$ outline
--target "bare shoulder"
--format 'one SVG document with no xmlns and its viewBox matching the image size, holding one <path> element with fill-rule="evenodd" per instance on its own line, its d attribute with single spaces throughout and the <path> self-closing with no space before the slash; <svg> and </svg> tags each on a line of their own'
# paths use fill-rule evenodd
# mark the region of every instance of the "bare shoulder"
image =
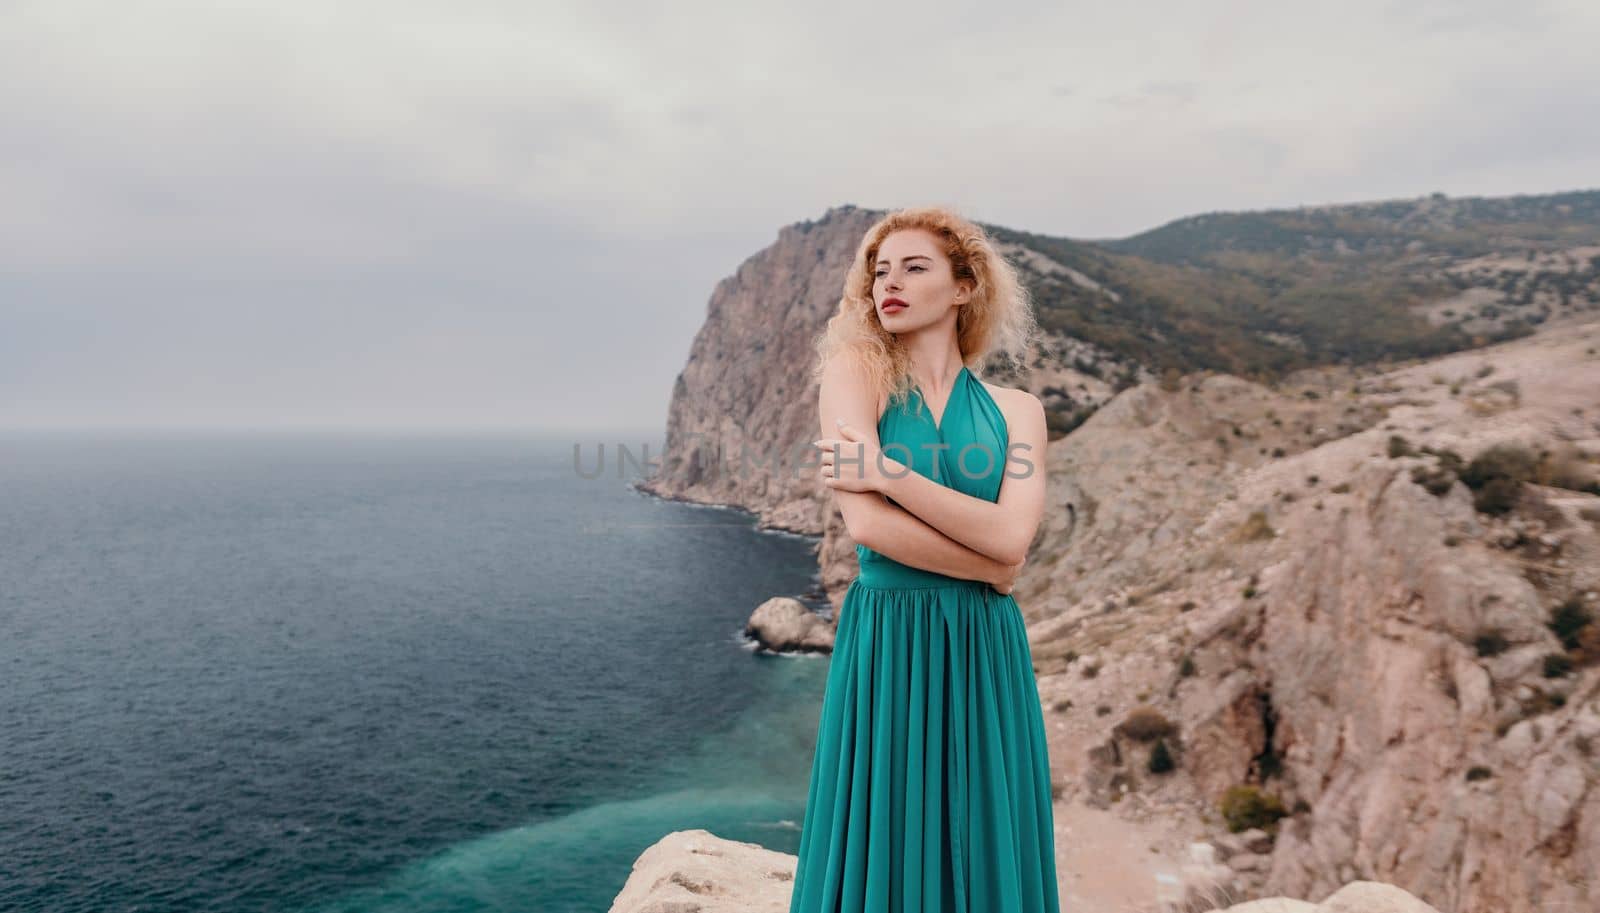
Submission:
<svg viewBox="0 0 1600 913">
<path fill-rule="evenodd" d="M 982 381 L 984 386 L 1009 421 L 1018 420 L 1043 412 L 1042 402 L 1032 393 L 1024 389 L 1006 387 Z"/>
</svg>

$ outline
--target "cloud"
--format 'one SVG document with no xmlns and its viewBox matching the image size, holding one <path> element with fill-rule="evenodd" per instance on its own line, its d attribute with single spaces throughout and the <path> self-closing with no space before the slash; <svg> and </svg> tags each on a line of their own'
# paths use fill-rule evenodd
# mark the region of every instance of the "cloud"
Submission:
<svg viewBox="0 0 1600 913">
<path fill-rule="evenodd" d="M 1166 4 L 888 4 L 713 4 L 352 2 L 320 4 L 24 0 L 0 12 L 0 283 L 0 343 L 16 360 L 0 373 L 0 422 L 114 414 L 222 415 L 236 401 L 248 416 L 411 414 L 430 422 L 469 412 L 581 423 L 602 415 L 654 423 L 714 283 L 786 225 L 845 202 L 881 207 L 947 200 L 983 220 L 1081 237 L 1123 236 L 1191 212 L 1359 200 L 1431 192 L 1499 194 L 1590 187 L 1600 167 L 1592 57 L 1600 6 L 1572 3 Z M 636 368 L 637 382 L 608 381 L 539 407 L 511 407 L 503 389 L 536 390 L 608 357 Z M 175 321 L 186 327 L 180 342 L 138 328 Z M 94 339 L 114 326 L 123 351 Z M 481 366 L 525 362 L 496 376 Z M 301 357 L 299 374 L 274 367 Z M 346 316 L 316 323 L 317 309 Z"/>
</svg>

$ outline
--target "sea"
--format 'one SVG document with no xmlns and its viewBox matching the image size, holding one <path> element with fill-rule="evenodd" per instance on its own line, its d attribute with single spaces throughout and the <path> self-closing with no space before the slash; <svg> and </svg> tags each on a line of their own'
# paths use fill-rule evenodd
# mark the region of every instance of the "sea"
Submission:
<svg viewBox="0 0 1600 913">
<path fill-rule="evenodd" d="M 656 499 L 633 488 L 648 468 L 616 460 L 620 452 L 661 454 L 660 434 L 0 431 L 0 911 L 208 911 L 605 913 L 641 852 L 671 831 L 695 829 L 793 854 L 797 850 L 828 657 L 762 654 L 741 633 L 749 614 L 770 596 L 797 596 L 822 611 L 811 538 L 759 530 L 744 512 Z"/>
</svg>

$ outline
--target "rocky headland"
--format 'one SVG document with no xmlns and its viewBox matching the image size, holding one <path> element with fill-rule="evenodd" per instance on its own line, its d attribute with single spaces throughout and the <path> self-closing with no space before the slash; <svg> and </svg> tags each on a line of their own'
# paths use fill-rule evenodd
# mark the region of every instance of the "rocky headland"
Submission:
<svg viewBox="0 0 1600 913">
<path fill-rule="evenodd" d="M 1051 415 L 1049 506 L 1019 587 L 1051 743 L 1063 908 L 1109 910 L 1430 910 L 1459 913 L 1600 910 L 1600 352 L 1600 193 L 1500 200 L 1422 200 L 1185 220 L 1128 240 L 1095 245 L 994 228 L 1030 284 L 1046 331 L 1028 373 L 986 379 L 1033 390 Z M 810 341 L 833 308 L 853 246 L 878 213 L 844 207 L 790 228 L 718 286 L 671 403 L 667 461 L 643 488 L 660 496 L 740 506 L 769 526 L 817 536 L 821 590 L 836 606 L 855 570 L 853 546 L 813 473 L 732 472 L 742 448 L 767 456 L 816 436 Z M 786 896 L 794 858 L 692 832 L 671 835 L 643 856 L 615 911 L 759 910 Z M 752 632 L 775 649 L 827 650 L 830 620 L 776 599 L 752 618 Z"/>
</svg>

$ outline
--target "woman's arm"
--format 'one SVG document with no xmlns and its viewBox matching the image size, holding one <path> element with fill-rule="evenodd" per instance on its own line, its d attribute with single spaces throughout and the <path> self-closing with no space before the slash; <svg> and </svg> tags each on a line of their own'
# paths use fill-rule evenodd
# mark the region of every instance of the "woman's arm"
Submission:
<svg viewBox="0 0 1600 913">
<path fill-rule="evenodd" d="M 878 499 L 880 505 L 869 524 L 866 541 L 851 535 L 855 541 L 900 563 L 957 578 L 994 583 L 1008 573 L 1008 566 L 990 557 L 958 543 L 908 512 L 884 501 L 878 494 L 836 490 L 836 496 L 864 496 Z"/>
<path fill-rule="evenodd" d="M 1007 564 L 957 542 L 905 510 L 887 502 L 879 492 L 832 489 L 852 540 L 903 564 L 958 578 L 994 582 L 1008 577 L 1015 562 Z M 819 396 L 819 418 L 824 437 L 836 432 L 836 419 L 864 430 L 876 447 L 877 406 L 865 377 L 847 356 L 833 357 L 823 374 Z"/>
<path fill-rule="evenodd" d="M 1043 515 L 1047 478 L 1043 462 L 1047 433 L 1044 408 L 1038 399 L 1024 390 L 1011 393 L 1013 405 L 1006 413 L 1010 439 L 1007 453 L 990 455 L 997 461 L 1004 461 L 1006 469 L 998 499 L 994 502 L 974 497 L 915 472 L 903 471 L 903 464 L 898 464 L 891 473 L 879 476 L 878 490 L 921 520 L 965 546 L 1009 565 L 1023 561 Z M 958 450 L 955 471 L 962 471 Z"/>
</svg>

